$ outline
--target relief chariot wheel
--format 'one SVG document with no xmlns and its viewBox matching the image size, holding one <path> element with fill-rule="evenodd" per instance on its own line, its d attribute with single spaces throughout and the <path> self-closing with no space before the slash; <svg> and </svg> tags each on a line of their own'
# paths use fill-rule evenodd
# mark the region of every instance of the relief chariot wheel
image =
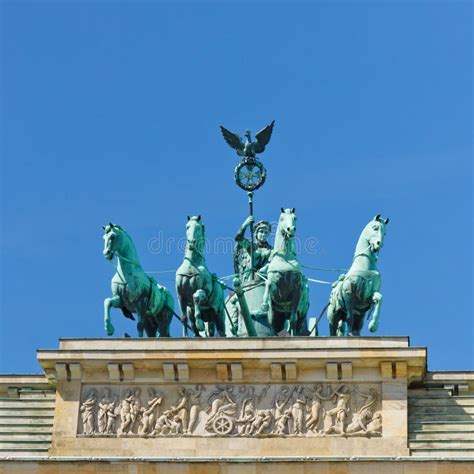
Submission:
<svg viewBox="0 0 474 474">
<path fill-rule="evenodd" d="M 254 191 L 263 185 L 266 179 L 266 170 L 262 163 L 258 160 L 253 158 L 247 158 L 238 164 L 234 171 L 234 175 L 236 183 L 238 186 L 246 191 L 252 192 Z"/>
<path fill-rule="evenodd" d="M 231 433 L 233 431 L 234 427 L 234 421 L 229 417 L 225 415 L 220 415 L 213 421 L 212 425 L 213 429 L 216 434 L 223 435 L 227 435 Z"/>
</svg>

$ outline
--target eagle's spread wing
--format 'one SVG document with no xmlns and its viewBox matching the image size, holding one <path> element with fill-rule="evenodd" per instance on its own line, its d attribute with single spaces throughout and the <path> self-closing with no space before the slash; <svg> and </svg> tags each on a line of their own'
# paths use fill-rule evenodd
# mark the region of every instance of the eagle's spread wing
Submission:
<svg viewBox="0 0 474 474">
<path fill-rule="evenodd" d="M 255 148 L 254 148 L 256 153 L 262 153 L 265 149 L 266 146 L 269 142 L 272 134 L 274 123 L 276 121 L 272 121 L 271 123 L 261 130 L 255 135 L 256 141 Z"/>
<path fill-rule="evenodd" d="M 221 131 L 224 138 L 228 145 L 237 150 L 237 152 L 240 156 L 242 154 L 244 149 L 244 145 L 240 136 L 239 135 L 235 133 L 230 131 L 222 126 L 220 126 Z"/>
</svg>

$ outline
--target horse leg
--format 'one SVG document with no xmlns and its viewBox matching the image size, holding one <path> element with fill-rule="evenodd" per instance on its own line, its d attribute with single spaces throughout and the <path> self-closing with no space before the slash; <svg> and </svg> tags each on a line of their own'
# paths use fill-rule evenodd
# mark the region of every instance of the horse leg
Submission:
<svg viewBox="0 0 474 474">
<path fill-rule="evenodd" d="M 274 285 L 271 274 L 268 274 L 268 277 L 265 283 L 265 287 L 264 294 L 262 299 L 261 310 L 263 312 L 268 312 L 270 307 L 270 298 L 272 288 Z"/>
<path fill-rule="evenodd" d="M 156 316 L 158 330 L 159 332 L 159 337 L 170 337 L 170 326 L 173 318 L 174 310 L 174 300 L 171 294 L 167 290 L 165 293 L 165 304 L 160 314 Z"/>
<path fill-rule="evenodd" d="M 289 331 L 291 336 L 297 336 L 298 312 L 298 306 L 302 295 L 301 288 L 301 282 L 296 286 L 299 288 L 298 291 L 294 291 L 292 294 L 291 309 L 289 323 Z"/>
<path fill-rule="evenodd" d="M 352 335 L 355 336 L 360 336 L 360 333 L 362 329 L 364 320 L 365 312 L 355 311 L 354 309 L 353 316 L 353 324 Z"/>
<path fill-rule="evenodd" d="M 279 333 L 285 329 L 285 323 L 287 319 L 287 314 L 289 313 L 282 312 L 274 309 L 271 303 L 270 307 L 270 310 L 269 315 L 271 312 L 271 324 L 273 329 L 274 335 L 278 335 Z M 292 328 L 288 327 L 288 333 L 291 329 Z"/>
<path fill-rule="evenodd" d="M 309 309 L 308 292 L 307 287 L 303 286 L 301 292 L 297 307 L 296 335 L 301 336 L 308 336 L 309 332 L 307 324 L 307 314 Z M 316 336 L 317 334 L 317 327 L 316 329 Z"/>
<path fill-rule="evenodd" d="M 144 328 L 145 324 L 144 322 L 144 318 L 140 312 L 138 312 L 137 315 L 137 329 L 138 337 L 141 338 L 143 337 Z"/>
<path fill-rule="evenodd" d="M 188 333 L 187 320 L 188 322 L 187 313 L 188 309 L 183 297 L 181 296 L 179 292 L 178 291 L 178 296 L 179 304 L 181 311 L 181 320 L 183 327 L 183 337 L 188 337 Z M 168 330 L 169 332 L 169 327 Z"/>
<path fill-rule="evenodd" d="M 339 319 L 339 320 L 337 328 L 336 335 L 340 337 L 344 337 L 350 335 L 349 332 L 349 327 L 346 321 L 346 316 L 344 313 Z"/>
<path fill-rule="evenodd" d="M 289 323 L 289 333 L 291 336 L 295 336 L 296 334 L 297 315 L 296 308 L 293 304 L 290 312 Z"/>
<path fill-rule="evenodd" d="M 327 314 L 329 325 L 330 336 L 337 336 L 337 331 L 339 320 L 338 316 L 339 314 L 332 303 L 330 303 L 327 310 Z"/>
<path fill-rule="evenodd" d="M 218 335 L 221 337 L 226 337 L 225 324 L 225 310 L 223 304 L 215 313 L 215 323 Z"/>
<path fill-rule="evenodd" d="M 277 314 L 274 308 L 273 307 L 272 301 L 270 299 L 267 314 L 267 319 L 268 323 L 272 329 L 273 333 L 274 337 L 275 336 L 280 332 L 282 328 L 276 323 L 278 323 L 277 319 Z"/>
<path fill-rule="evenodd" d="M 157 315 L 158 325 L 159 337 L 170 337 L 170 325 L 172 318 L 173 313 L 171 308 L 165 306 L 159 315 Z"/>
<path fill-rule="evenodd" d="M 276 319 L 276 314 L 273 307 L 270 300 L 270 302 L 267 314 L 267 319 L 269 324 L 272 329 L 273 333 L 273 335 L 278 335 L 276 334 L 280 331 L 278 330 L 277 329 Z"/>
<path fill-rule="evenodd" d="M 330 328 L 330 336 L 346 336 L 348 331 L 347 328 L 346 318 L 346 314 L 342 308 L 337 310 L 331 305 L 328 309 L 328 316 Z M 329 308 L 332 310 L 329 312 Z"/>
<path fill-rule="evenodd" d="M 147 334 L 147 337 L 156 338 L 157 336 L 157 327 L 156 325 L 150 326 L 146 325 L 148 326 L 145 326 L 145 330 Z"/>
<path fill-rule="evenodd" d="M 147 337 L 156 337 L 157 331 L 156 317 L 148 316 L 144 316 L 142 317 L 143 323 L 143 329 L 145 330 Z"/>
<path fill-rule="evenodd" d="M 306 314 L 301 312 L 297 312 L 296 331 L 296 335 L 299 336 L 308 336 L 309 334 L 309 330 L 307 325 Z"/>
<path fill-rule="evenodd" d="M 344 331 L 349 335 L 353 335 L 352 334 L 354 323 L 353 305 L 351 289 L 344 289 L 342 295 L 343 298 L 346 317 L 345 320 L 345 324 L 347 327 L 347 330 Z"/>
<path fill-rule="evenodd" d="M 289 321 L 289 328 L 288 326 L 290 336 L 295 336 L 296 334 L 296 313 L 293 311 L 291 311 Z"/>
<path fill-rule="evenodd" d="M 215 333 L 215 324 L 213 319 L 211 318 L 209 318 L 207 323 L 206 324 L 206 337 L 214 337 Z"/>
<path fill-rule="evenodd" d="M 189 309 L 188 307 L 188 317 L 191 324 L 191 328 L 193 331 L 195 336 L 197 337 L 201 337 L 201 335 L 196 325 L 195 313 L 194 312 L 194 307 L 190 307 Z"/>
<path fill-rule="evenodd" d="M 117 308 L 121 306 L 121 297 L 118 295 L 116 295 L 111 298 L 106 298 L 104 301 L 104 316 L 105 330 L 108 336 L 112 336 L 114 333 L 114 328 L 110 320 L 110 308 L 113 307 Z"/>
<path fill-rule="evenodd" d="M 200 306 L 204 302 L 206 298 L 206 294 L 204 290 L 201 289 L 196 291 L 193 295 L 194 308 L 195 318 L 195 325 L 199 332 L 204 331 L 205 329 L 204 323 L 202 319 Z"/>
<path fill-rule="evenodd" d="M 213 316 L 214 326 L 217 332 L 220 337 L 226 337 L 225 316 L 225 303 L 224 292 L 222 287 L 218 281 L 213 281 L 214 288 L 211 291 L 211 295 L 213 295 L 212 310 Z"/>
<path fill-rule="evenodd" d="M 380 314 L 380 310 L 382 301 L 383 298 L 381 293 L 379 292 L 374 292 L 372 299 L 375 306 L 371 320 L 369 323 L 369 331 L 373 333 L 377 331 L 378 327 L 378 322 Z"/>
</svg>

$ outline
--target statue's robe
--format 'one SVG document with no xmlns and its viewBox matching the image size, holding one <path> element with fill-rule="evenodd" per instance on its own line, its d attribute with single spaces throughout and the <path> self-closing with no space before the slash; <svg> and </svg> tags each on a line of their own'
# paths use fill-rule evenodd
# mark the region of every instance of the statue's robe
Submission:
<svg viewBox="0 0 474 474">
<path fill-rule="evenodd" d="M 234 250 L 234 270 L 236 274 L 239 274 L 242 282 L 247 281 L 251 279 L 251 268 L 250 245 L 250 241 L 244 237 L 238 235 L 234 238 L 236 242 Z M 260 270 L 268 263 L 272 248 L 272 247 L 268 242 L 262 243 L 258 242 L 254 242 L 253 249 L 254 268 L 256 272 Z"/>
</svg>

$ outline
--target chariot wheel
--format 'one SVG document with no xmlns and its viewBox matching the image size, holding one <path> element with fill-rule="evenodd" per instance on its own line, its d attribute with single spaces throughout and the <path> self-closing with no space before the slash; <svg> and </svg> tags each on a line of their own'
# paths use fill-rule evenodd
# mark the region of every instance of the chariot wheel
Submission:
<svg viewBox="0 0 474 474">
<path fill-rule="evenodd" d="M 224 415 L 220 415 L 213 421 L 212 425 L 213 429 L 216 434 L 223 435 L 227 435 L 231 433 L 234 428 L 234 421 L 229 417 Z"/>
</svg>

